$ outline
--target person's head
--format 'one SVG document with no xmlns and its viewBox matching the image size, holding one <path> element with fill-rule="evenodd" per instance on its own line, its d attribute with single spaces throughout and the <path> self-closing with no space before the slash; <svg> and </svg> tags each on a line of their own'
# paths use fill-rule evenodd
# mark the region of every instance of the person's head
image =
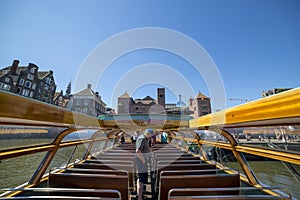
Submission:
<svg viewBox="0 0 300 200">
<path fill-rule="evenodd" d="M 149 128 L 145 130 L 144 133 L 147 138 L 150 138 L 153 134 L 154 133 L 153 129 Z"/>
</svg>

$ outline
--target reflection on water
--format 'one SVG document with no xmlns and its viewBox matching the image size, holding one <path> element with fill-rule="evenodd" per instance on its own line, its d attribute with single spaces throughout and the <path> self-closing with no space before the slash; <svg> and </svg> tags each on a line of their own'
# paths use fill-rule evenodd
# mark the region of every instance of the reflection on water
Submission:
<svg viewBox="0 0 300 200">
<path fill-rule="evenodd" d="M 279 161 L 249 161 L 249 163 L 256 176 L 261 183 L 266 185 L 267 186 L 277 186 L 283 188 L 284 191 L 290 194 L 296 199 L 300 199 L 300 183 L 299 179 L 295 178 L 283 164 Z M 240 168 L 237 162 L 228 162 L 228 166 L 229 164 L 232 168 L 239 169 L 240 172 Z M 294 164 L 294 166 L 299 173 L 300 171 L 300 166 L 295 166 Z"/>
<path fill-rule="evenodd" d="M 39 153 L 23 156 L 0 161 L 0 188 L 5 188 L 14 187 L 20 185 L 29 181 L 32 176 L 46 154 L 46 152 Z M 84 151 L 85 153 L 86 147 L 83 145 L 79 145 L 76 149 L 75 153 L 71 160 L 69 160 L 72 153 L 75 147 L 71 147 L 63 148 L 58 151 L 56 155 L 53 159 L 46 173 L 54 166 L 58 167 L 62 167 L 66 165 L 68 161 L 73 163 L 77 159 L 82 158 Z M 24 146 L 28 144 L 32 144 L 32 141 L 24 140 L 0 140 L 0 145 L 4 145 L 9 142 L 10 143 L 14 143 L 18 146 Z M 48 140 L 42 139 L 35 139 L 34 143 L 38 145 L 38 142 L 43 143 Z"/>
</svg>

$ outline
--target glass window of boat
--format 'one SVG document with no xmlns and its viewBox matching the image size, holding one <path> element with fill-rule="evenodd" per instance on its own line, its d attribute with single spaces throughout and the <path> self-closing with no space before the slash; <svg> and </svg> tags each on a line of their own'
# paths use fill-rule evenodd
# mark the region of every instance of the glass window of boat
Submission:
<svg viewBox="0 0 300 200">
<path fill-rule="evenodd" d="M 0 126 L 0 150 L 27 146 L 34 145 L 49 144 L 53 142 L 54 138 L 56 138 L 58 134 L 64 130 L 64 129 L 60 128 L 46 127 L 41 127 L 27 126 L 29 127 L 21 126 Z"/>
<path fill-rule="evenodd" d="M 38 153 L 32 154 L 13 158 L 2 160 L 0 164 L 0 188 L 12 188 L 22 184 L 29 181 L 43 159 L 46 154 L 46 152 L 42 152 Z"/>
<path fill-rule="evenodd" d="M 67 141 L 76 140 L 80 140 L 91 139 L 92 135 L 98 131 L 99 130 L 91 129 L 89 130 L 83 130 L 75 131 L 65 136 L 62 141 L 64 142 Z"/>
</svg>

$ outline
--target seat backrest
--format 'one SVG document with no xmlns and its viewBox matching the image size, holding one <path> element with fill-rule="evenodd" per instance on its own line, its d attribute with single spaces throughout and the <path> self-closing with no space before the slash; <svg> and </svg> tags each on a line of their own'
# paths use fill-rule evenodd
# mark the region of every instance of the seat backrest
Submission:
<svg viewBox="0 0 300 200">
<path fill-rule="evenodd" d="M 158 164 L 156 168 L 157 176 L 157 180 L 160 180 L 160 173 L 163 171 L 167 171 L 172 170 L 172 171 L 189 170 L 197 170 L 212 169 L 216 169 L 216 165 L 206 164 L 172 164 L 171 162 L 171 164 L 167 166 L 163 165 L 162 166 Z"/>
<path fill-rule="evenodd" d="M 115 170 L 119 171 L 120 170 L 127 171 L 129 176 L 129 184 L 130 188 L 134 188 L 134 167 L 133 163 L 129 164 L 112 164 L 94 163 L 81 163 L 79 164 L 74 164 L 74 168 L 87 169 L 91 169 L 108 170 Z"/>
<path fill-rule="evenodd" d="M 170 176 L 187 175 L 195 175 L 212 174 L 217 174 L 217 172 L 223 171 L 219 169 L 204 169 L 202 170 L 175 170 L 161 171 L 159 176 L 158 177 L 166 176 Z M 159 179 L 156 179 L 156 186 L 155 186 L 158 191 L 159 188 Z"/>
<path fill-rule="evenodd" d="M 129 160 L 119 160 L 115 159 L 107 160 L 96 159 L 92 159 L 90 160 L 86 160 L 82 163 L 94 163 L 98 164 L 97 163 L 109 165 L 112 164 L 122 164 L 129 165 L 133 165 L 133 161 Z"/>
<path fill-rule="evenodd" d="M 200 196 L 196 196 L 192 195 L 194 196 L 171 196 L 167 199 L 170 200 L 209 200 L 217 200 L 215 199 L 222 200 L 288 200 L 287 198 L 283 198 L 278 196 L 264 195 L 218 195 Z"/>
<path fill-rule="evenodd" d="M 122 199 L 124 199 L 128 200 L 128 176 L 122 175 L 99 174 L 80 174 L 74 173 L 70 174 L 66 173 L 51 173 L 49 176 L 48 183 L 49 187 L 56 188 L 71 188 L 94 189 L 106 189 L 117 190 L 121 193 Z"/>
<path fill-rule="evenodd" d="M 164 176 L 160 177 L 159 195 L 160 199 L 160 200 L 164 200 L 168 198 L 168 193 L 171 189 L 178 188 L 217 188 L 236 187 L 240 187 L 240 179 L 239 174 L 217 174 L 213 175 L 191 175 L 169 176 Z"/>
</svg>

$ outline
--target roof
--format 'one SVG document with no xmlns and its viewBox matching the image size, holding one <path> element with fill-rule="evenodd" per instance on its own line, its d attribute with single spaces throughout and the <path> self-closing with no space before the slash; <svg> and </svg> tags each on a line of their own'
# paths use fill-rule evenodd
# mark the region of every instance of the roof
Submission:
<svg viewBox="0 0 300 200">
<path fill-rule="evenodd" d="M 51 71 L 40 71 L 42 72 L 38 72 L 38 77 L 41 79 L 48 75 L 50 72 Z"/>
<path fill-rule="evenodd" d="M 156 100 L 155 100 L 151 98 L 152 97 L 148 98 L 147 97 L 149 97 L 148 95 L 146 98 L 145 98 L 143 99 L 135 99 L 134 101 L 136 104 L 143 105 L 156 104 L 157 103 Z"/>
<path fill-rule="evenodd" d="M 73 95 L 76 96 L 91 96 L 95 95 L 93 91 L 91 89 L 87 88 Z"/>
<path fill-rule="evenodd" d="M 127 91 L 118 98 L 131 98 Z"/>
<path fill-rule="evenodd" d="M 61 95 L 63 95 L 63 91 L 59 91 L 61 92 L 55 92 L 53 100 L 54 99 L 55 100 Z"/>
<path fill-rule="evenodd" d="M 208 97 L 204 95 L 203 95 L 200 91 L 197 96 L 196 95 L 195 99 L 205 98 L 209 98 Z"/>
<path fill-rule="evenodd" d="M 95 92 L 91 89 L 89 88 L 87 88 L 75 94 L 73 94 L 73 97 L 77 98 L 75 97 L 77 96 L 92 96 L 97 100 L 99 101 L 106 106 L 106 104 L 101 100 L 100 96 L 97 96 Z"/>
<path fill-rule="evenodd" d="M 142 100 L 148 100 L 153 101 L 155 99 L 151 98 L 153 97 L 147 96 Z"/>
<path fill-rule="evenodd" d="M 27 70 L 27 67 L 25 66 L 18 66 L 16 70 L 17 75 L 20 75 L 20 72 L 23 71 Z M 6 67 L 0 70 L 2 71 L 7 70 L 11 70 L 11 67 L 13 66 L 10 66 Z"/>
</svg>

